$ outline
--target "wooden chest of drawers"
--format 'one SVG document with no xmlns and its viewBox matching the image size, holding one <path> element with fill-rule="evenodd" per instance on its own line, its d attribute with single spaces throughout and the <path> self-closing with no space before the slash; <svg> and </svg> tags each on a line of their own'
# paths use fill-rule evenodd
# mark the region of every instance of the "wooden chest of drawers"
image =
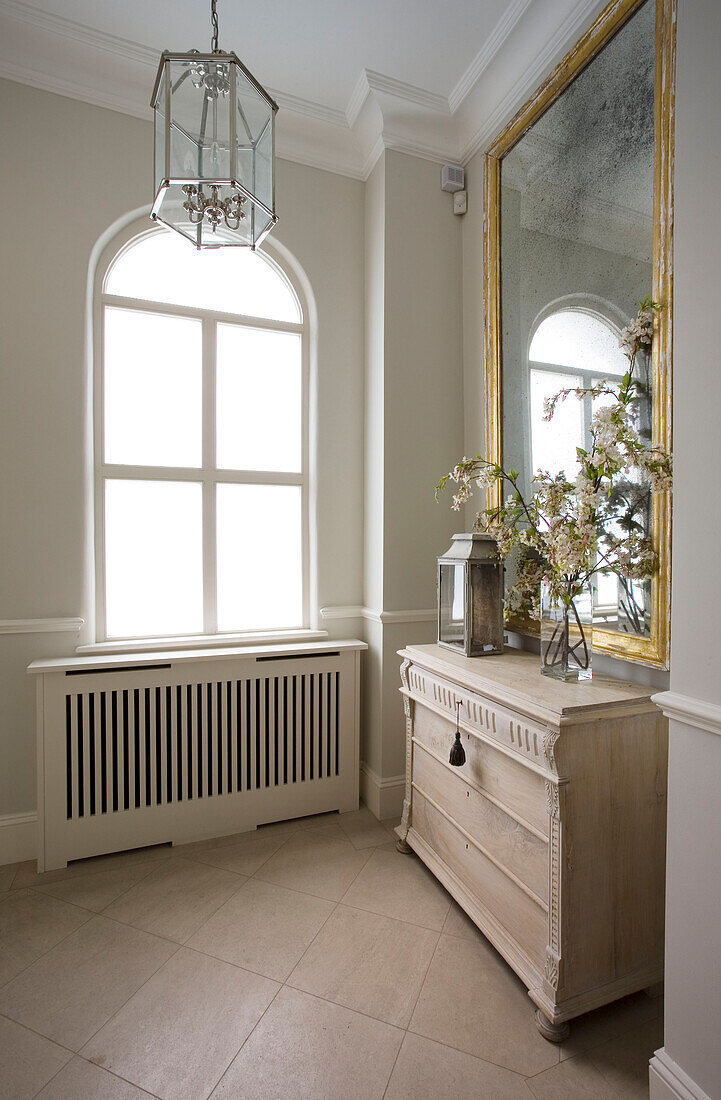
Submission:
<svg viewBox="0 0 721 1100">
<path fill-rule="evenodd" d="M 554 1041 L 566 1037 L 568 1019 L 662 980 L 667 748 L 667 723 L 643 686 L 601 677 L 582 684 L 564 684 L 540 675 L 537 656 L 510 650 L 498 657 L 467 659 L 432 645 L 403 649 L 401 674 L 407 730 L 406 790 L 402 823 L 397 829 L 399 848 L 416 852 L 527 985 L 542 1033 Z M 466 761 L 460 769 L 449 766 L 448 755 L 454 737 L 457 702 Z"/>
</svg>

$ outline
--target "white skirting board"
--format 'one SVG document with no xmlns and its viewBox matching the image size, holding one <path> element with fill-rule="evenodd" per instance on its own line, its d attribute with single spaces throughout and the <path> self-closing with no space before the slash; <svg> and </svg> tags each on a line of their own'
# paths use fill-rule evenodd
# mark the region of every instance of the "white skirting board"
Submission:
<svg viewBox="0 0 721 1100">
<path fill-rule="evenodd" d="M 0 866 L 35 859 L 37 854 L 37 812 L 31 812 L 19 814 L 0 815 Z"/>
<path fill-rule="evenodd" d="M 387 820 L 401 817 L 405 787 L 405 775 L 382 778 L 370 769 L 365 763 L 361 761 L 360 770 L 360 790 L 361 798 L 373 815 L 380 820 Z"/>
<path fill-rule="evenodd" d="M 667 1053 L 663 1047 L 656 1052 L 651 1060 L 649 1070 L 649 1100 L 713 1100 L 710 1096 L 693 1081 Z"/>
</svg>

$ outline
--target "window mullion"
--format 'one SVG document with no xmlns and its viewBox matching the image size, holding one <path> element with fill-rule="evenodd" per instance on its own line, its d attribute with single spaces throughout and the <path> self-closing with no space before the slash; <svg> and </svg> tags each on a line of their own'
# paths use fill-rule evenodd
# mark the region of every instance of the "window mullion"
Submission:
<svg viewBox="0 0 721 1100">
<path fill-rule="evenodd" d="M 204 604 L 204 631 L 209 634 L 217 632 L 216 503 L 215 469 L 216 449 L 216 321 L 204 317 L 203 323 L 203 536 Z"/>
</svg>

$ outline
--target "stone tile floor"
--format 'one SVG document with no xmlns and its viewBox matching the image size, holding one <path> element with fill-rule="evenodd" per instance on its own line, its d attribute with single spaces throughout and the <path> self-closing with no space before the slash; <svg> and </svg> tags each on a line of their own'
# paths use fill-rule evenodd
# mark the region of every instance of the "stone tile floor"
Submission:
<svg viewBox="0 0 721 1100">
<path fill-rule="evenodd" d="M 32 863 L 0 869 L 0 1099 L 5 1100 L 136 1100 L 150 1095 L 168 1100 L 287 1100 L 445 1100 L 604 1100 L 648 1097 L 648 1058 L 662 1043 L 662 1000 L 640 993 L 575 1021 L 569 1041 L 558 1047 L 539 1037 L 525 988 L 417 858 L 396 853 L 391 822 L 381 825 L 363 807 L 356 813 L 323 816 L 263 827 L 258 831 L 174 848 L 161 847 L 78 862 L 64 870 L 38 876 Z"/>
</svg>

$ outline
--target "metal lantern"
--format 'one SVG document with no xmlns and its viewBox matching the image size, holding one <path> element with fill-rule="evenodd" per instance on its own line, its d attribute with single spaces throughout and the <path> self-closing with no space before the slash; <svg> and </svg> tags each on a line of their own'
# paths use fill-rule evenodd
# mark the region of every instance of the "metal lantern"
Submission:
<svg viewBox="0 0 721 1100">
<path fill-rule="evenodd" d="M 450 548 L 438 561 L 438 644 L 470 657 L 502 653 L 504 632 L 503 615 L 503 597 L 504 589 L 503 564 L 499 558 L 495 538 L 485 533 L 455 534 Z"/>
<path fill-rule="evenodd" d="M 274 210 L 274 123 L 277 105 L 234 54 L 218 50 L 218 24 L 215 0 L 211 2 L 213 34 L 211 52 L 162 53 L 151 102 L 155 121 L 155 199 L 150 217 L 179 232 L 200 248 L 234 245 L 255 249 L 277 220 Z"/>
</svg>

